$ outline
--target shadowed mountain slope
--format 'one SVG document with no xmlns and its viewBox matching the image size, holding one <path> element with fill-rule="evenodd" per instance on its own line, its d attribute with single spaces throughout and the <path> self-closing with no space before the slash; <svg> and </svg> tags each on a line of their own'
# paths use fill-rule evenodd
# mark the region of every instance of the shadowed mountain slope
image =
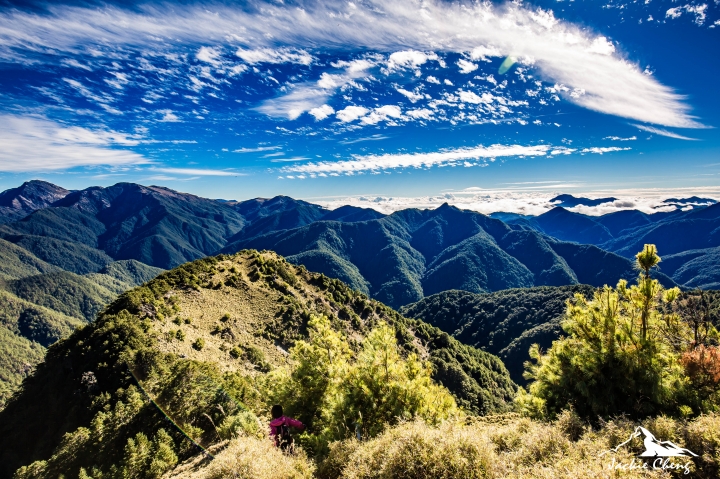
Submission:
<svg viewBox="0 0 720 479">
<path fill-rule="evenodd" d="M 70 192 L 68 190 L 47 182 L 38 180 L 34 180 L 23 183 L 21 186 L 4 191 L 0 195 L 0 224 L 7 223 L 18 220 L 37 210 L 45 208 L 64 197 Z"/>
<path fill-rule="evenodd" d="M 565 313 L 565 303 L 577 293 L 590 297 L 595 288 L 587 285 L 574 285 L 558 287 L 538 287 L 506 290 L 488 294 L 476 294 L 463 291 L 447 291 L 426 297 L 420 301 L 401 308 L 401 313 L 408 317 L 420 319 L 447 332 L 460 341 L 497 355 L 502 359 L 515 382 L 525 385 L 526 381 L 522 376 L 524 362 L 529 360 L 528 349 L 536 342 L 545 351 L 561 333 L 560 322 Z"/>
<path fill-rule="evenodd" d="M 475 212 L 460 210 L 446 204 L 435 210 L 403 210 L 377 220 L 354 223 L 321 221 L 302 227 L 270 233 L 229 244 L 222 251 L 232 252 L 245 248 L 267 249 L 276 251 L 294 262 L 343 281 L 385 303 L 397 307 L 416 301 L 427 295 L 450 289 L 461 289 L 478 293 L 521 287 L 586 283 L 597 286 L 614 283 L 621 277 L 632 280 L 637 274 L 629 260 L 594 246 L 560 242 L 531 230 L 517 230 L 500 221 Z M 675 284 L 669 277 L 661 275 L 663 284 Z"/>
</svg>

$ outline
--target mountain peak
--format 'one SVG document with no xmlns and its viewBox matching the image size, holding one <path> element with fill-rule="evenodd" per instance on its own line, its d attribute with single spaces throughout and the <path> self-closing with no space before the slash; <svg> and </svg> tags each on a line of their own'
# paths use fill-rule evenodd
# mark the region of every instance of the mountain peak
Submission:
<svg viewBox="0 0 720 479">
<path fill-rule="evenodd" d="M 0 223 L 6 223 L 21 219 L 33 212 L 37 210 L 45 208 L 68 195 L 70 191 L 48 182 L 40 180 L 32 180 L 24 183 L 20 186 L 15 188 L 9 189 L 0 193 Z"/>
</svg>

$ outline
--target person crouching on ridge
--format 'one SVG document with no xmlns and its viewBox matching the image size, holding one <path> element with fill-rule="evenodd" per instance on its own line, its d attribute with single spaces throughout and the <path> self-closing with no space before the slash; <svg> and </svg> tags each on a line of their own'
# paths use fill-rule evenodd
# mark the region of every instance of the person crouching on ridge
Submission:
<svg viewBox="0 0 720 479">
<path fill-rule="evenodd" d="M 301 422 L 293 418 L 289 417 L 283 415 L 283 409 L 281 405 L 273 405 L 271 411 L 272 419 L 269 424 L 270 434 L 273 438 L 276 446 L 286 451 L 293 452 L 293 439 L 290 433 L 290 427 L 294 427 L 302 431 L 305 429 L 305 425 Z"/>
</svg>

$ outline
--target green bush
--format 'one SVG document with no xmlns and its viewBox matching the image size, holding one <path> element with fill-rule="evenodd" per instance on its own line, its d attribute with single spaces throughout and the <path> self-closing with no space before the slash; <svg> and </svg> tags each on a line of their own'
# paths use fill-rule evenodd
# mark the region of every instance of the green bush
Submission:
<svg viewBox="0 0 720 479">
<path fill-rule="evenodd" d="M 637 256 L 638 267 L 642 272 L 636 285 L 630 286 L 622 279 L 614 289 L 607 286 L 595 292 L 591 301 L 579 294 L 567 306 L 567 319 L 561 324 L 568 336 L 555 342 L 545 355 L 534 345 L 529 352 L 536 364 L 526 363 L 526 377 L 533 380 L 527 393 L 522 389 L 517 398 L 517 406 L 527 414 L 537 417 L 553 417 L 568 406 L 573 407 L 581 416 L 594 419 L 622 414 L 639 417 L 661 414 L 683 416 L 720 409 L 720 380 L 706 385 L 705 375 L 690 375 L 687 366 L 720 370 L 719 356 L 708 355 L 698 367 L 693 352 L 705 346 L 697 343 L 698 329 L 714 331 L 712 324 L 688 323 L 671 307 L 680 294 L 677 288 L 664 290 L 657 280 L 650 278 L 650 271 L 660 260 L 653 245 L 647 245 Z M 717 335 L 712 332 L 704 336 L 710 341 Z M 703 388 L 696 379 L 703 380 Z"/>
<path fill-rule="evenodd" d="M 446 389 L 432 382 L 429 366 L 412 353 L 405 359 L 400 354 L 393 329 L 381 322 L 362 342 L 362 348 L 354 357 L 345 338 L 331 327 L 330 321 L 325 317 L 313 317 L 309 323 L 309 341 L 299 341 L 290 353 L 296 364 L 291 371 L 277 371 L 269 381 L 275 386 L 270 398 L 277 403 L 285 405 L 288 414 L 294 415 L 312 428 L 304 437 L 304 442 L 317 453 L 322 453 L 329 441 L 359 435 L 364 438 L 373 437 L 382 432 L 388 424 L 395 424 L 398 420 L 420 418 L 431 423 L 438 423 L 456 412 L 455 401 Z"/>
<path fill-rule="evenodd" d="M 218 427 L 218 434 L 222 439 L 229 440 L 244 434 L 244 435 L 261 437 L 264 430 L 261 426 L 259 419 L 251 411 L 242 411 L 234 415 L 226 417 Z"/>
<path fill-rule="evenodd" d="M 205 345 L 205 342 L 203 338 L 197 338 L 196 341 L 193 342 L 192 347 L 195 349 L 199 351 L 203 349 Z"/>
</svg>

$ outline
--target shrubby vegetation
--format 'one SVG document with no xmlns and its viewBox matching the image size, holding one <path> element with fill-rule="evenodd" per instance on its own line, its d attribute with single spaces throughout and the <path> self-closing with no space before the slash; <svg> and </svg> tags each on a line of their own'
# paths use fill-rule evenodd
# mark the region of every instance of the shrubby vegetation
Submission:
<svg viewBox="0 0 720 479">
<path fill-rule="evenodd" d="M 268 408 L 275 399 L 285 402 L 289 413 L 306 390 L 294 388 L 293 381 L 308 381 L 293 365 L 307 367 L 319 330 L 333 333 L 348 353 L 342 367 L 329 377 L 333 385 L 324 390 L 306 436 L 301 441 L 312 454 L 322 454 L 328 442 L 355 434 L 357 425 L 364 438 L 380 433 L 387 423 L 420 417 L 437 423 L 456 409 L 455 403 L 479 413 L 508 410 L 515 389 L 499 359 L 460 343 L 425 323 L 404 318 L 396 312 L 336 281 L 291 265 L 271 253 L 244 252 L 236 256 L 208 258 L 184 265 L 124 294 L 104 310 L 95 322 L 75 332 L 71 337 L 50 347 L 46 358 L 0 414 L 0 465 L 7 476 L 24 464 L 18 478 L 70 476 L 82 473 L 91 478 L 156 477 L 218 445 L 243 435 L 263 436 Z M 233 310 L 233 303 L 224 303 L 206 319 L 183 309 L 205 294 L 209 298 L 243 297 L 250 291 L 265 310 L 260 323 L 243 307 Z M 292 359 L 280 354 L 277 346 L 291 350 Z M 263 372 L 276 368 L 271 382 Z M 454 395 L 433 381 L 440 380 Z M 164 459 L 152 463 L 161 451 Z M 387 373 L 376 377 L 379 367 Z M 180 330 L 185 340 L 176 339 Z"/>
<path fill-rule="evenodd" d="M 517 401 L 522 410 L 535 417 L 555 417 L 562 409 L 572 406 L 583 417 L 593 418 L 622 414 L 638 417 L 660 414 L 688 416 L 720 410 L 720 356 L 718 346 L 718 333 L 703 299 L 681 298 L 678 288 L 664 289 L 649 273 L 661 261 L 654 245 L 645 245 L 644 250 L 637 254 L 636 261 L 641 273 L 636 284 L 630 286 L 622 279 L 615 288 L 603 287 L 590 300 L 579 294 L 568 304 L 567 319 L 561 324 L 568 336 L 556 341 L 545 354 L 536 345 L 530 352 L 535 364 L 528 364 L 527 378 L 533 380 L 528 393 L 521 392 Z"/>
<path fill-rule="evenodd" d="M 639 285 L 603 289 L 594 300 L 581 295 L 569 307 L 569 320 L 578 330 L 541 355 L 529 392 L 521 392 L 518 404 L 523 412 L 542 417 L 540 421 L 508 412 L 507 396 L 515 391 L 498 359 L 459 342 L 424 322 L 410 320 L 338 282 L 289 264 L 271 253 L 248 251 L 235 256 L 208 258 L 184 265 L 122 295 L 99 315 L 98 320 L 49 348 L 47 358 L 0 413 L 0 464 L 3 474 L 21 479 L 40 478 L 124 479 L 241 477 L 246 478 L 455 478 L 610 477 L 600 453 L 625 441 L 635 426 L 627 415 L 657 416 L 642 423 L 662 438 L 675 441 L 701 455 L 695 463 L 697 477 L 717 477 L 720 460 L 719 420 L 712 411 L 715 403 L 715 332 L 710 305 L 675 290 L 664 290 L 649 276 L 653 253 Z M 602 409 L 582 396 L 594 383 L 579 384 L 577 379 L 602 378 L 605 355 L 597 345 L 614 343 L 627 367 L 638 367 L 651 340 L 663 366 L 650 371 L 688 378 L 683 395 L 670 396 L 676 383 L 668 382 L 647 409 L 625 413 L 619 400 Z M 269 407 L 281 402 L 286 413 L 308 424 L 306 432 L 294 434 L 300 449 L 295 457 L 282 456 L 266 436 Z M 544 362 L 558 344 L 578 340 L 570 350 L 563 349 L 544 371 Z M 631 370 L 624 381 L 651 388 L 649 378 Z M 618 306 L 615 316 L 602 315 L 602 299 Z M 639 445 L 633 444 L 616 458 L 629 459 Z M 563 391 L 550 380 L 560 375 L 565 378 Z M 627 394 L 633 387 L 619 384 L 614 394 Z M 617 327 L 612 337 L 604 332 L 613 319 Z M 683 399 L 668 408 L 668 396 Z M 633 470 L 626 477 L 642 477 Z"/>
<path fill-rule="evenodd" d="M 359 351 L 354 355 L 346 339 L 331 327 L 330 321 L 324 317 L 313 317 L 309 324 L 309 341 L 299 341 L 291 352 L 295 363 L 290 371 L 278 371 L 269 377 L 271 402 L 285 405 L 287 412 L 311 427 L 302 437 L 303 443 L 316 453 L 322 453 L 330 441 L 356 437 L 367 438 L 376 436 L 398 420 L 420 418 L 431 424 L 437 424 L 457 411 L 454 399 L 447 390 L 432 381 L 429 365 L 413 354 L 403 359 L 393 331 L 386 323 L 380 323 L 362 341 Z"/>
</svg>

